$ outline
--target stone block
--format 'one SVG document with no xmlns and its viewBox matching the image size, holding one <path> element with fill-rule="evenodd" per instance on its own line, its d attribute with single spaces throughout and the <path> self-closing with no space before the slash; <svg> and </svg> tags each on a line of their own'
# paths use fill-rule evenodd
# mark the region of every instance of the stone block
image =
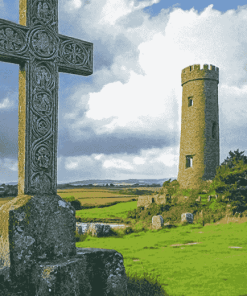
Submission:
<svg viewBox="0 0 247 296">
<path fill-rule="evenodd" d="M 162 216 L 160 215 L 156 215 L 158 216 L 153 216 L 152 219 L 152 228 L 154 229 L 158 229 L 162 228 L 162 227 L 164 224 L 164 220 Z"/>
<path fill-rule="evenodd" d="M 167 196 L 163 194 L 164 195 L 157 196 L 159 195 L 154 196 L 154 200 L 156 204 L 160 205 L 161 204 L 166 204 L 167 199 L 168 197 Z"/>
<path fill-rule="evenodd" d="M 193 214 L 191 213 L 183 213 L 181 216 L 181 223 L 185 222 L 192 223 L 193 223 Z"/>
<path fill-rule="evenodd" d="M 58 295 L 67 296 L 81 295 L 86 296 L 95 296 L 100 295 L 105 296 L 109 295 L 114 296 L 122 295 L 127 296 L 127 278 L 123 262 L 123 256 L 115 250 L 88 248 L 76 248 L 76 255 L 69 258 L 70 259 L 61 258 L 54 260 L 39 260 L 32 269 L 32 273 L 27 273 L 28 281 L 28 285 L 22 283 L 16 279 L 16 283 L 12 283 L 13 286 L 17 284 L 23 293 L 22 295 L 30 295 L 45 296 L 49 295 L 56 296 Z M 13 295 L 9 293 L 5 295 Z M 20 294 L 12 294 L 16 296 Z"/>
<path fill-rule="evenodd" d="M 55 260 L 61 258 L 67 258 L 76 255 L 75 237 L 76 223 L 74 208 L 57 195 L 37 195 L 33 196 L 20 196 L 11 201 L 10 205 L 6 205 L 4 209 L 7 213 L 9 225 L 9 237 L 10 274 L 12 279 L 27 276 L 27 272 L 32 272 L 32 268 L 38 260 Z"/>
<path fill-rule="evenodd" d="M 211 201 L 212 196 L 210 195 L 209 195 L 207 200 L 208 202 Z"/>
<path fill-rule="evenodd" d="M 199 197 L 196 199 L 196 201 L 201 202 L 201 196 L 197 196 Z"/>
<path fill-rule="evenodd" d="M 144 207 L 146 208 L 150 206 L 154 201 L 154 197 L 150 196 L 139 196 L 138 198 L 137 207 Z"/>
<path fill-rule="evenodd" d="M 91 234 L 92 236 L 99 237 L 106 236 L 110 233 L 111 229 L 110 225 L 104 225 L 93 223 L 91 223 L 88 228 L 87 230 L 87 234 Z"/>
</svg>

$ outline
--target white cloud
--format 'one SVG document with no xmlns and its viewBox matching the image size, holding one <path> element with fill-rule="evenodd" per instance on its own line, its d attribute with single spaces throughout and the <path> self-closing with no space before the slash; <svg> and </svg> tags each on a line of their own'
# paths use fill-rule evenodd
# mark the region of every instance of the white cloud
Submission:
<svg viewBox="0 0 247 296">
<path fill-rule="evenodd" d="M 247 124 L 246 110 L 247 108 L 247 101 L 242 98 L 247 98 L 247 85 L 245 85 L 241 87 L 234 86 L 230 86 L 225 84 L 226 85 L 222 85 L 221 90 L 221 94 L 223 98 L 224 96 L 224 102 L 221 107 L 220 113 L 222 114 L 224 122 L 224 126 L 225 125 L 229 127 L 236 127 L 236 126 L 240 127 Z"/>
<path fill-rule="evenodd" d="M 133 159 L 133 163 L 138 165 L 143 164 L 145 163 L 145 159 L 141 157 L 134 157 Z"/>
<path fill-rule="evenodd" d="M 70 10 L 75 9 L 79 9 L 82 5 L 82 1 L 80 0 L 70 0 L 67 5 L 67 8 L 68 6 Z"/>
<path fill-rule="evenodd" d="M 131 12 L 140 10 L 151 5 L 159 2 L 161 0 L 155 0 L 138 2 L 138 5 L 135 6 L 135 1 L 123 0 L 108 0 L 102 8 L 102 9 L 99 22 L 101 24 L 107 24 L 113 26 L 116 22 L 120 18 L 130 14 Z"/>
<path fill-rule="evenodd" d="M 132 170 L 134 169 L 132 165 L 126 161 L 121 158 L 117 159 L 117 158 L 113 159 L 112 159 L 104 161 L 103 166 L 103 167 L 108 169 L 111 168 L 116 168 L 126 170 Z"/>
<path fill-rule="evenodd" d="M 7 109 L 13 106 L 15 104 L 13 102 L 8 99 L 10 98 L 6 98 L 1 101 L 3 102 L 0 102 L 0 109 Z"/>
<path fill-rule="evenodd" d="M 66 100 L 68 107 L 63 117 L 69 128 L 69 132 L 74 134 L 74 138 L 84 137 L 91 137 L 91 131 L 87 132 L 88 127 L 92 128 L 96 135 L 113 133 L 126 134 L 136 133 L 148 136 L 155 134 L 166 139 L 171 135 L 179 135 L 181 115 L 181 101 L 182 97 L 181 76 L 181 70 L 189 65 L 198 64 L 212 64 L 219 68 L 219 85 L 220 135 L 226 134 L 224 130 L 238 127 L 242 131 L 246 130 L 246 100 L 247 60 L 246 41 L 247 29 L 246 25 L 247 11 L 247 6 L 243 6 L 236 10 L 230 10 L 224 13 L 214 9 L 212 3 L 199 14 L 195 9 L 185 10 L 174 8 L 171 12 L 167 9 L 163 9 L 157 16 L 151 18 L 141 9 L 159 1 L 149 1 L 105 0 L 100 1 L 92 0 L 87 6 L 85 1 L 73 1 L 63 0 L 63 20 L 66 26 L 71 26 L 71 31 L 77 37 L 94 43 L 94 49 L 98 56 L 97 64 L 106 59 L 105 63 L 94 72 L 92 85 L 83 83 L 78 89 L 72 91 L 70 97 Z M 66 169 L 79 173 L 83 170 L 89 175 L 93 170 L 103 176 L 125 176 L 129 175 L 148 176 L 175 176 L 177 171 L 179 151 L 178 147 L 146 149 L 136 154 L 116 154 L 112 155 L 96 154 L 74 158 L 67 158 L 63 160 Z M 68 9 L 68 3 L 73 3 L 73 12 Z"/>
<path fill-rule="evenodd" d="M 18 163 L 17 161 L 13 159 L 5 158 L 0 164 L 2 163 L 4 165 L 2 166 L 12 171 L 16 171 L 14 172 L 18 171 Z"/>
<path fill-rule="evenodd" d="M 157 148 L 142 150 L 137 154 L 113 154 L 109 155 L 103 154 L 93 154 L 89 156 L 65 157 L 59 158 L 59 174 L 72 177 L 73 176 L 77 176 L 73 178 L 77 180 L 84 179 L 90 179 L 93 170 L 94 174 L 93 178 L 97 178 L 101 179 L 106 178 L 118 179 L 131 177 L 134 178 L 153 178 L 173 177 L 177 175 L 178 159 L 178 147 L 173 148 L 167 148 L 157 149 Z"/>
</svg>

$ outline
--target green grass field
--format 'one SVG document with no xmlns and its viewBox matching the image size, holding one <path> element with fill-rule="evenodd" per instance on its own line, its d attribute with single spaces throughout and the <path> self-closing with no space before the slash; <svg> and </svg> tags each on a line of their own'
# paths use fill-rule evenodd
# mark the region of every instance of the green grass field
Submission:
<svg viewBox="0 0 247 296">
<path fill-rule="evenodd" d="M 81 236 L 81 241 L 76 243 L 76 247 L 114 249 L 123 255 L 126 273 L 129 278 L 144 278 L 158 282 L 166 293 L 171 296 L 216 296 L 234 296 L 247 295 L 247 275 L 245 268 L 247 261 L 247 222 L 223 224 L 223 222 L 217 225 L 213 224 L 195 224 L 183 226 L 177 223 L 175 228 L 163 228 L 159 230 L 150 230 L 152 214 L 143 219 L 134 219 L 128 218 L 128 212 L 137 209 L 137 201 L 127 201 L 123 194 L 123 199 L 112 195 L 120 193 L 114 191 L 110 197 L 108 192 L 98 190 L 93 193 L 90 189 L 80 191 L 67 190 L 61 197 L 65 198 L 72 195 L 83 204 L 88 198 L 95 199 L 95 205 L 109 202 L 109 200 L 118 200 L 123 202 L 108 207 L 87 209 L 76 211 L 76 217 L 91 219 L 121 218 L 130 222 L 130 226 L 134 232 L 126 235 L 123 229 L 115 230 L 116 236 L 99 238 L 88 235 Z M 214 200 L 207 202 L 207 194 L 200 194 L 202 198 L 201 205 L 212 209 L 220 205 Z M 3 204 L 12 198 L 1 199 Z"/>
<path fill-rule="evenodd" d="M 194 225 L 180 226 L 176 228 L 156 230 L 141 231 L 143 223 L 140 221 L 133 224 L 133 229 L 139 231 L 122 237 L 95 238 L 88 235 L 84 241 L 76 243 L 76 247 L 89 248 L 99 248 L 112 249 L 116 250 L 122 254 L 124 258 L 124 265 L 128 276 L 137 275 L 144 278 L 144 273 L 149 275 L 149 278 L 157 279 L 165 291 L 170 295 L 182 296 L 227 295 L 232 296 L 247 295 L 247 275 L 245 268 L 247 261 L 247 223 L 240 224 L 236 223 L 203 226 L 199 225 Z M 137 202 L 128 202 L 105 208 L 77 211 L 77 215 L 84 217 L 101 218 L 107 218 L 109 215 L 119 217 L 126 218 L 128 210 L 132 210 L 137 207 Z"/>
</svg>

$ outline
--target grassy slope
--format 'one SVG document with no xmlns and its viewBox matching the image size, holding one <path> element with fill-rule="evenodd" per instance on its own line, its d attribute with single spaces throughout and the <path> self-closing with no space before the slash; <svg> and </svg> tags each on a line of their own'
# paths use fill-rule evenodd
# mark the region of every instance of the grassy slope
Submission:
<svg viewBox="0 0 247 296">
<path fill-rule="evenodd" d="M 246 245 L 247 239 L 246 233 L 247 227 L 246 223 L 241 224 L 232 223 L 224 225 L 212 225 L 204 227 L 197 225 L 191 225 L 169 229 L 164 229 L 157 231 L 150 231 L 129 234 L 121 238 L 96 238 L 89 236 L 86 237 L 85 241 L 77 243 L 77 247 L 97 247 L 109 249 L 115 249 L 123 255 L 127 276 L 135 274 L 142 276 L 145 271 L 152 278 L 157 279 L 165 291 L 170 295 L 190 295 L 188 296 L 199 295 L 229 295 L 234 296 L 247 294 L 247 286 L 246 288 L 247 275 L 244 271 L 247 260 L 247 249 Z M 132 210 L 137 207 L 137 202 L 130 202 L 122 204 L 118 204 L 114 206 L 106 208 L 77 211 L 77 214 L 82 211 L 84 216 L 104 218 L 109 216 L 109 215 L 126 218 L 128 210 Z M 185 244 L 192 242 L 197 242 L 201 244 L 177 246 L 170 246 L 176 244 Z M 142 229 L 142 222 L 140 221 L 134 224 L 135 229 Z M 243 247 L 241 248 L 228 248 L 232 246 Z"/>
</svg>

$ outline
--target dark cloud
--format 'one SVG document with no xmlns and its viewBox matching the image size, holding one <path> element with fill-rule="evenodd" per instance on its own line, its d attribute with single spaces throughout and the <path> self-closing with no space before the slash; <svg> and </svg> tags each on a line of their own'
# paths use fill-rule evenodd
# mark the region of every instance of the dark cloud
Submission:
<svg viewBox="0 0 247 296">
<path fill-rule="evenodd" d="M 168 147 L 178 145 L 179 141 L 179 136 L 177 133 L 171 136 L 170 134 L 161 136 L 162 135 L 154 135 L 146 136 L 142 134 L 133 134 L 95 135 L 91 130 L 91 137 L 83 139 L 76 141 L 71 139 L 68 132 L 64 131 L 59 135 L 58 148 L 58 155 L 66 157 L 66 156 L 70 156 L 91 155 L 92 153 L 99 154 L 103 153 L 107 155 L 114 154 L 119 154 L 124 153 L 131 154 L 135 154 L 139 153 L 141 149 L 147 149 Z"/>
<path fill-rule="evenodd" d="M 3 110 L 5 109 L 0 110 L 0 158 L 6 157 L 9 158 L 17 158 L 18 152 L 18 110 L 11 111 Z"/>
</svg>

